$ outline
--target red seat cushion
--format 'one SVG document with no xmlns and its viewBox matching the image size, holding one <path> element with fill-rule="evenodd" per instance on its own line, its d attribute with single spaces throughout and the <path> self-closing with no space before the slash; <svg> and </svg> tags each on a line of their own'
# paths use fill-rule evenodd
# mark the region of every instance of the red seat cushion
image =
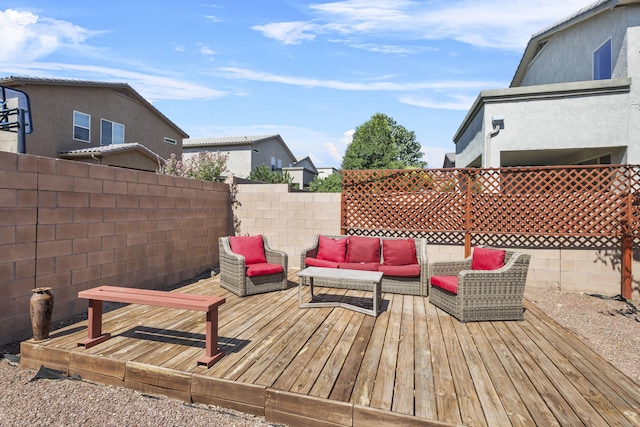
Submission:
<svg viewBox="0 0 640 427">
<path fill-rule="evenodd" d="M 248 277 L 261 276 L 281 273 L 283 270 L 283 266 L 279 264 L 263 263 L 256 263 L 247 265 L 247 269 L 246 274 Z"/>
<path fill-rule="evenodd" d="M 338 267 L 341 269 L 361 270 L 372 271 L 377 271 L 381 264 L 373 262 L 368 262 L 370 263 L 339 263 Z"/>
<path fill-rule="evenodd" d="M 445 290 L 457 295 L 458 283 L 458 276 L 432 276 L 430 279 L 430 283 L 434 286 L 438 287 Z"/>
<path fill-rule="evenodd" d="M 308 266 L 320 267 L 331 268 L 338 268 L 339 264 L 336 262 L 319 259 L 317 258 L 308 257 L 306 258 L 305 259 L 305 265 Z"/>
<path fill-rule="evenodd" d="M 386 265 L 386 263 L 378 267 L 378 271 L 383 272 L 385 276 L 413 277 L 420 277 L 420 268 L 419 264 L 403 265 L 395 266 L 397 265 Z"/>
<path fill-rule="evenodd" d="M 244 257 L 246 265 L 247 264 L 266 263 L 266 258 L 264 250 L 263 238 L 261 234 L 254 236 L 230 236 L 230 242 L 231 250 L 235 253 Z"/>
<path fill-rule="evenodd" d="M 317 259 L 339 263 L 340 262 L 344 262 L 346 258 L 347 244 L 347 238 L 332 238 L 320 235 L 319 238 L 319 244 L 318 253 L 316 257 Z"/>
<path fill-rule="evenodd" d="M 400 266 L 418 264 L 416 253 L 416 249 L 414 240 L 410 238 L 411 239 L 382 239 L 382 250 L 383 248 L 382 256 L 384 265 L 395 266 Z"/>
<path fill-rule="evenodd" d="M 505 252 L 504 250 L 491 249 L 489 248 L 476 247 L 473 249 L 471 270 L 493 270 L 498 269 L 504 266 Z"/>
<path fill-rule="evenodd" d="M 380 239 L 378 238 L 355 236 L 348 236 L 346 263 L 380 263 Z"/>
</svg>

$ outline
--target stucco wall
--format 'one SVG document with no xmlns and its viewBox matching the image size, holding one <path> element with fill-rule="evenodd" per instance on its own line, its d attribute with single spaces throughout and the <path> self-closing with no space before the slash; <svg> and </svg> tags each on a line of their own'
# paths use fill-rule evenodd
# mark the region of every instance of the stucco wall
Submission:
<svg viewBox="0 0 640 427">
<path fill-rule="evenodd" d="M 161 289 L 192 277 L 218 265 L 218 237 L 228 234 L 230 220 L 229 205 L 229 187 L 225 184 L 178 178 L 137 171 L 27 155 L 0 153 L 0 308 L 0 344 L 30 337 L 29 300 L 33 287 L 52 287 L 55 300 L 54 321 L 87 311 L 87 301 L 77 299 L 77 291 L 97 286 L 106 285 Z"/>
</svg>

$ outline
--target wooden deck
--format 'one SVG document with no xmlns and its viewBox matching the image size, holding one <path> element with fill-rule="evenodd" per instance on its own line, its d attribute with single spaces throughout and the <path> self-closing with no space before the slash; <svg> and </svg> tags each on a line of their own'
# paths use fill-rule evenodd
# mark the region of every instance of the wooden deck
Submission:
<svg viewBox="0 0 640 427">
<path fill-rule="evenodd" d="M 204 353 L 204 315 L 197 312 L 132 304 L 104 314 L 103 330 L 112 333 L 111 339 L 87 350 L 76 345 L 87 336 L 86 321 L 53 332 L 46 343 L 22 342 L 21 363 L 24 368 L 38 368 L 42 365 L 90 380 L 201 403 L 212 404 L 265 416 L 269 422 L 309 426 L 443 425 L 640 426 L 640 387 L 588 348 L 582 341 L 553 321 L 528 301 L 524 322 L 498 322 L 460 323 L 421 297 L 383 294 L 383 313 L 376 318 L 342 308 L 298 309 L 296 286 L 284 291 L 240 298 L 220 288 L 217 276 L 179 288 L 179 292 L 225 296 L 228 302 L 220 307 L 219 343 L 226 352 L 225 357 L 208 369 L 195 363 Z M 365 292 L 330 290 L 356 298 L 364 296 Z M 297 283 L 296 270 L 291 271 L 290 280 Z"/>
</svg>

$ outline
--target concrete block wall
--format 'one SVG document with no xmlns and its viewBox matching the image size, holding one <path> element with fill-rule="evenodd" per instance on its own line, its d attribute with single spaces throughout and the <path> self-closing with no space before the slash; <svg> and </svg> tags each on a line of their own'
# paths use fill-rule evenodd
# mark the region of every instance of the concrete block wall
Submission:
<svg viewBox="0 0 640 427">
<path fill-rule="evenodd" d="M 287 184 L 237 184 L 237 191 L 236 198 L 238 205 L 234 210 L 234 214 L 240 225 L 235 234 L 242 235 L 262 234 L 267 237 L 269 244 L 272 248 L 284 251 L 288 254 L 290 268 L 299 268 L 301 251 L 311 246 L 315 235 L 320 234 L 340 235 L 340 193 L 291 192 Z"/>
<path fill-rule="evenodd" d="M 299 268 L 300 252 L 312 244 L 315 234 L 340 234 L 340 194 L 332 193 L 307 193 L 289 192 L 287 186 L 283 184 L 263 185 L 259 184 L 238 184 L 237 199 L 240 204 L 234 211 L 236 217 L 240 222 L 239 234 L 262 234 L 266 235 L 272 247 L 287 252 L 289 256 L 289 267 Z M 620 250 L 568 249 L 538 249 L 520 248 L 522 252 L 528 253 L 532 256 L 527 281 L 528 287 L 567 291 L 597 293 L 608 295 L 615 295 L 621 293 L 620 258 Z M 464 257 L 464 246 L 438 245 L 428 244 L 427 254 L 430 261 L 458 260 Z M 633 290 L 634 299 L 640 299 L 640 283 L 634 279 Z M 637 276 L 640 271 L 640 262 L 634 260 L 633 269 Z"/>
<path fill-rule="evenodd" d="M 0 152 L 0 308 L 0 344 L 30 337 L 29 298 L 34 287 L 52 287 L 55 301 L 53 321 L 86 311 L 88 302 L 77 298 L 77 291 L 97 286 L 108 285 L 160 289 L 190 278 L 218 264 L 217 237 L 228 234 L 230 218 L 228 185 L 71 161 Z"/>
</svg>

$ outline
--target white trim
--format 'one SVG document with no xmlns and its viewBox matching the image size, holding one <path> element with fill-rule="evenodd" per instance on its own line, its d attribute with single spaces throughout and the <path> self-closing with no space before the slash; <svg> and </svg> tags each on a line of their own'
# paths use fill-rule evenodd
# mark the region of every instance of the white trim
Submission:
<svg viewBox="0 0 640 427">
<path fill-rule="evenodd" d="M 120 123 L 102 118 L 101 117 L 100 126 L 100 145 L 117 145 L 118 143 L 113 144 L 115 143 L 113 142 L 114 130 L 115 126 L 113 125 L 118 125 L 122 127 L 122 143 L 126 142 L 125 141 L 125 125 Z M 111 123 L 111 140 L 110 144 L 104 144 L 103 141 L 104 140 L 103 135 L 103 122 L 106 122 Z"/>
</svg>

